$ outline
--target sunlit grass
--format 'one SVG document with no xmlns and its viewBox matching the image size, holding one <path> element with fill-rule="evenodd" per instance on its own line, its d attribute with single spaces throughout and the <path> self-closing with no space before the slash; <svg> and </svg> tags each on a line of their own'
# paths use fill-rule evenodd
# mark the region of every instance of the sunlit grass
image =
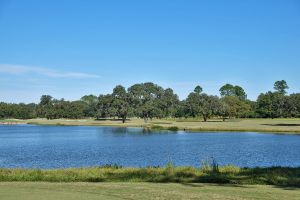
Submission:
<svg viewBox="0 0 300 200">
<path fill-rule="evenodd" d="M 139 200 L 162 199 L 178 200 L 187 199 L 216 200 L 230 200 L 234 199 L 239 200 L 257 199 L 262 200 L 286 199 L 291 200 L 298 200 L 300 195 L 300 190 L 296 188 L 277 187 L 264 185 L 245 185 L 241 186 L 233 185 L 208 184 L 190 183 L 169 183 L 123 182 L 82 183 L 84 182 L 68 183 L 31 182 L 0 182 L 0 199 L 10 200 L 11 199 L 34 200 L 50 200 L 54 199 L 73 200 L 96 200 L 103 199 L 107 200 L 122 199 L 135 199 Z"/>
<path fill-rule="evenodd" d="M 300 168 L 277 167 L 265 168 L 241 168 L 234 166 L 228 166 L 218 167 L 217 170 L 212 167 L 204 167 L 200 168 L 188 167 L 175 167 L 172 165 L 168 165 L 165 167 L 129 168 L 125 168 L 114 166 L 108 166 L 89 168 L 81 168 L 59 169 L 48 170 L 32 169 L 0 169 L 0 181 L 34 181 L 57 182 L 139 182 L 176 183 L 210 183 L 233 184 L 262 184 L 284 186 L 291 186 L 300 187 Z"/>
</svg>

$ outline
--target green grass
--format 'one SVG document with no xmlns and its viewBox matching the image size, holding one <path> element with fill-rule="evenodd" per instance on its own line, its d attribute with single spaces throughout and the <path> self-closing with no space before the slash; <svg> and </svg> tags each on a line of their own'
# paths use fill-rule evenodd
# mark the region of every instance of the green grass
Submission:
<svg viewBox="0 0 300 200">
<path fill-rule="evenodd" d="M 146 123 L 141 119 L 132 118 L 134 119 L 130 119 L 124 124 L 119 120 L 105 120 L 83 119 L 74 120 L 70 119 L 62 119 L 50 120 L 42 119 L 20 120 L 2 120 L 3 123 L 7 121 L 14 122 L 27 123 L 45 125 L 70 125 L 93 126 L 108 126 L 131 127 L 145 127 L 148 129 L 163 129 L 176 131 L 177 130 L 184 130 L 192 132 L 195 131 L 230 131 L 243 132 L 247 131 L 260 132 L 268 132 L 288 134 L 300 134 L 300 119 L 236 119 L 228 120 L 224 122 L 219 119 L 212 119 L 207 122 L 203 122 L 201 119 L 197 120 L 193 119 L 156 119 L 150 120 Z"/>
<path fill-rule="evenodd" d="M 198 199 L 223 199 L 259 199 L 263 200 L 284 199 L 299 199 L 300 193 L 300 168 L 286 168 L 282 167 L 262 168 L 240 168 L 233 166 L 228 166 L 220 167 L 209 164 L 205 164 L 201 169 L 190 167 L 174 167 L 170 162 L 166 167 L 130 168 L 123 168 L 116 165 L 91 168 L 60 169 L 52 170 L 26 169 L 0 169 L 0 199 L 10 200 L 15 199 L 31 200 L 40 199 L 48 200 L 53 199 L 109 199 Z"/>
<path fill-rule="evenodd" d="M 53 182 L 144 182 L 167 183 L 207 183 L 228 184 L 247 185 L 251 184 L 268 185 L 273 185 L 283 187 L 300 187 L 300 168 L 277 167 L 265 168 L 240 168 L 233 166 L 227 166 L 219 167 L 216 169 L 209 166 L 206 166 L 200 169 L 192 167 L 174 167 L 170 164 L 165 167 L 131 168 L 125 168 L 114 166 L 109 166 L 89 168 L 53 169 L 55 170 L 25 169 L 0 169 L 0 182 L 19 181 L 23 182 L 28 181 Z"/>
<path fill-rule="evenodd" d="M 38 183 L 34 182 L 2 182 L 0 185 L 0 199 L 11 200 L 15 200 L 19 199 L 26 200 L 43 200 L 62 199 L 66 200 L 70 199 L 75 200 L 90 200 L 103 199 L 107 200 L 126 199 L 141 199 L 145 200 L 152 199 L 170 199 L 174 200 L 187 199 L 218 200 L 246 200 L 250 199 L 271 200 L 284 200 L 282 199 L 294 200 L 299 199 L 300 193 L 300 189 L 290 188 L 283 188 L 270 186 L 252 185 L 246 185 L 242 186 L 230 185 L 198 184 L 182 184 L 170 183 L 166 184 L 158 183 L 48 183 L 42 182 Z"/>
</svg>

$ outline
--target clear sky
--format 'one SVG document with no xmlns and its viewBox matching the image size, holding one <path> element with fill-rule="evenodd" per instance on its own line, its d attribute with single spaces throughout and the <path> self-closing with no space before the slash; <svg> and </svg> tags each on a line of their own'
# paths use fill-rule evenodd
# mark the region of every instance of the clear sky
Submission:
<svg viewBox="0 0 300 200">
<path fill-rule="evenodd" d="M 127 87 L 135 83 L 150 81 L 166 87 L 172 87 L 182 100 L 197 84 L 201 85 L 206 93 L 217 95 L 220 87 L 226 83 L 238 84 L 244 88 L 250 99 L 255 100 L 258 94 L 273 89 L 274 81 L 285 79 L 290 87 L 289 93 L 300 92 L 300 0 L 294 0 L 193 0 L 95 0 L 77 1 L 53 0 L 49 1 L 31 0 L 0 0 L 0 101 L 13 102 L 38 102 L 41 94 L 49 94 L 56 98 L 75 100 L 86 94 L 97 94 L 110 93 L 115 85 L 121 84 Z"/>
</svg>

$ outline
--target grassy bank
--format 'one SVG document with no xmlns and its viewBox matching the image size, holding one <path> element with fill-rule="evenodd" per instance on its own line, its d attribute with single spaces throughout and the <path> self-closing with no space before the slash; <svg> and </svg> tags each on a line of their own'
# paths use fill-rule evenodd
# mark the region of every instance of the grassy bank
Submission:
<svg viewBox="0 0 300 200">
<path fill-rule="evenodd" d="M 294 200 L 299 199 L 300 194 L 300 190 L 292 188 L 283 188 L 271 186 L 251 185 L 245 185 L 241 186 L 229 185 L 197 184 L 182 184 L 170 183 L 166 184 L 156 183 L 155 184 L 151 183 L 49 183 L 41 182 L 37 183 L 31 182 L 2 182 L 0 185 L 0 199 L 13 200 L 22 198 L 24 200 L 39 200 L 62 199 L 66 200 L 70 199 L 75 200 L 83 199 L 88 200 L 105 199 L 109 200 L 124 199 L 173 199 L 171 200 L 188 199 L 217 200 L 246 200 L 250 199 L 271 200 L 277 199 L 280 200 L 285 199 Z"/>
<path fill-rule="evenodd" d="M 44 125 L 69 125 L 92 126 L 109 126 L 132 127 L 144 127 L 148 129 L 154 128 L 159 129 L 183 130 L 190 131 L 239 131 L 268 132 L 298 134 L 300 134 L 300 119 L 238 119 L 228 120 L 224 122 L 221 120 L 211 120 L 207 122 L 203 122 L 202 119 L 194 120 L 196 119 L 156 119 L 150 120 L 146 123 L 141 119 L 130 119 L 124 124 L 119 120 L 105 120 L 83 119 L 74 120 L 68 119 L 47 120 L 45 119 L 17 120 L 2 120 L 2 122 L 14 122 L 35 124 Z"/>
<path fill-rule="evenodd" d="M 284 187 L 300 187 L 300 168 L 275 167 L 269 168 L 240 168 L 232 166 L 224 166 L 216 169 L 212 167 L 207 166 L 200 169 L 191 167 L 173 167 L 171 164 L 165 167 L 131 168 L 124 168 L 113 166 L 90 168 L 59 169 L 51 170 L 27 169 L 0 169 L 0 182 L 17 181 L 22 181 L 61 182 L 144 182 L 167 183 L 205 183 L 228 184 L 235 184 L 242 185 L 247 184 L 272 185 Z"/>
</svg>

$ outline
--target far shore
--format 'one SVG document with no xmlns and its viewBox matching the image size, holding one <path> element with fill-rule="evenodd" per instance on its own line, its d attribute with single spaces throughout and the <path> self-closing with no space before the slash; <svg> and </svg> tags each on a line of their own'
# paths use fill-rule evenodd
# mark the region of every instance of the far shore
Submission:
<svg viewBox="0 0 300 200">
<path fill-rule="evenodd" d="M 0 122 L 0 125 L 11 125 L 24 124 L 29 124 L 26 122 L 12 122 L 9 121 L 5 122 Z"/>
<path fill-rule="evenodd" d="M 291 118 L 285 119 L 229 119 L 224 122 L 220 119 L 212 119 L 204 123 L 202 119 L 156 119 L 145 121 L 141 119 L 133 118 L 127 120 L 126 123 L 122 123 L 122 121 L 117 119 L 101 119 L 97 120 L 89 118 L 85 119 L 56 119 L 52 120 L 42 119 L 32 119 L 24 120 L 10 119 L 0 120 L 1 125 L 33 124 L 38 125 L 46 125 L 69 126 L 105 126 L 128 127 L 141 127 L 147 130 L 166 130 L 175 131 L 180 130 L 190 132 L 202 132 L 206 131 L 223 132 L 259 132 L 268 133 L 291 134 L 300 134 L 300 118 L 289 119 Z"/>
</svg>

